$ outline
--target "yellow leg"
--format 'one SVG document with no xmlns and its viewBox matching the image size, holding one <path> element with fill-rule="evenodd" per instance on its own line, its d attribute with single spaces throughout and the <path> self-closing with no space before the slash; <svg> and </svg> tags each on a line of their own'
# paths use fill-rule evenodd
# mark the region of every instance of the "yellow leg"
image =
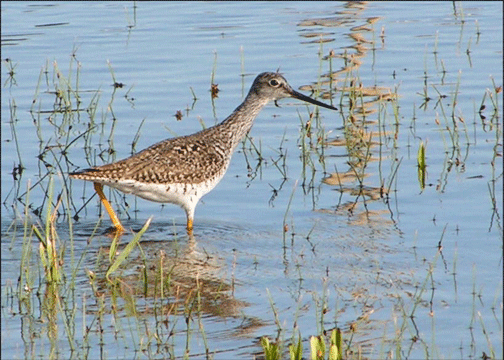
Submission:
<svg viewBox="0 0 504 360">
<path fill-rule="evenodd" d="M 193 219 L 189 217 L 187 219 L 187 231 L 188 235 L 192 235 L 193 233 Z"/>
<path fill-rule="evenodd" d="M 117 231 L 121 232 L 125 232 L 125 229 L 118 218 L 103 192 L 103 185 L 99 183 L 94 182 L 94 188 L 110 217 L 113 224 Z"/>
</svg>

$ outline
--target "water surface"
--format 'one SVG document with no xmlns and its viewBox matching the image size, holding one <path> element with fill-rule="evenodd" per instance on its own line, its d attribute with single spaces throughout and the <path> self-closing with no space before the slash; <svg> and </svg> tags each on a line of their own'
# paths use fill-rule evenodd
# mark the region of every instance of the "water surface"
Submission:
<svg viewBox="0 0 504 360">
<path fill-rule="evenodd" d="M 2 357 L 13 358 L 69 357 L 86 358 L 156 358 L 190 356 L 250 359 L 261 350 L 258 339 L 264 335 L 288 345 L 299 329 L 308 358 L 308 337 L 339 326 L 350 351 L 361 351 L 364 358 L 480 358 L 485 354 L 502 359 L 502 90 L 502 2 L 359 3 L 295 2 L 262 3 L 92 2 L 2 2 Z M 314 108 L 292 100 L 279 101 L 280 109 L 271 104 L 262 111 L 243 147 L 239 148 L 223 181 L 203 199 L 196 210 L 194 240 L 184 235 L 185 216 L 181 209 L 107 191 L 125 226 L 137 232 L 151 215 L 153 220 L 140 245 L 117 274 L 125 286 L 118 293 L 104 279 L 111 239 L 102 233 L 111 224 L 105 215 L 92 236 L 102 213 L 90 184 L 68 179 L 66 172 L 121 159 L 167 137 L 189 134 L 222 120 L 240 104 L 257 73 L 279 69 L 294 88 L 340 108 L 340 112 Z M 55 197 L 68 187 L 69 195 L 56 220 L 60 246 L 65 249 L 66 284 L 74 282 L 73 291 L 62 290 L 64 311 L 53 317 L 44 312 L 48 291 L 43 281 L 36 237 L 23 237 L 26 203 L 30 222 L 45 221 L 50 172 L 53 176 Z M 149 269 L 172 269 L 170 295 L 159 298 L 151 282 L 147 294 L 137 287 L 146 260 Z M 72 92 L 71 115 L 53 111 L 61 106 L 56 90 L 69 88 L 66 79 L 81 97 L 80 112 Z M 418 150 L 424 144 L 426 171 L 418 172 Z M 211 74 L 220 91 L 217 98 L 210 97 Z M 90 284 L 89 270 L 97 274 L 96 288 Z M 31 245 L 32 252 L 27 263 L 22 251 Z M 133 238 L 126 234 L 121 248 Z M 199 309 L 191 313 L 187 304 Z"/>
</svg>

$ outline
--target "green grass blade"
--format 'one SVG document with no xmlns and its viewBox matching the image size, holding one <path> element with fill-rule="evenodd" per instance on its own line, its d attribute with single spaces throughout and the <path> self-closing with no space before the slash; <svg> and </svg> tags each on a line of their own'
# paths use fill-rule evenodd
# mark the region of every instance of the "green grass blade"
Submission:
<svg viewBox="0 0 504 360">
<path fill-rule="evenodd" d="M 108 270 L 106 274 L 106 278 L 110 281 L 109 276 L 119 268 L 119 267 L 129 255 L 131 252 L 137 245 L 144 232 L 148 229 L 152 219 L 152 217 L 147 220 L 145 224 L 139 232 L 135 234 L 134 238 L 128 243 L 121 253 L 117 256 L 112 264 Z"/>
</svg>

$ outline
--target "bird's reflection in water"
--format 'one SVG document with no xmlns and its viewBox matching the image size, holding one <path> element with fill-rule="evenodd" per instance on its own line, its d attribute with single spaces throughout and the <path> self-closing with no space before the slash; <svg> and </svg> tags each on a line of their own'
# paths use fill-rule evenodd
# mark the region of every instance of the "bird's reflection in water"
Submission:
<svg viewBox="0 0 504 360">
<path fill-rule="evenodd" d="M 229 279 L 225 259 L 215 252 L 211 253 L 199 245 L 194 235 L 187 235 L 176 239 L 166 240 L 142 240 L 120 267 L 107 280 L 105 274 L 110 264 L 109 255 L 110 248 L 103 248 L 99 250 L 96 281 L 96 288 L 101 295 L 109 295 L 112 305 L 109 311 L 113 312 L 119 298 L 125 312 L 122 316 L 155 316 L 156 323 L 173 324 L 177 317 L 184 317 L 186 321 L 178 321 L 184 325 L 188 319 L 207 318 L 238 319 L 237 326 L 230 332 L 237 336 L 247 336 L 265 324 L 260 319 L 244 314 L 248 303 L 235 297 L 234 292 L 235 278 Z M 116 257 L 128 245 L 124 238 L 118 247 Z"/>
</svg>

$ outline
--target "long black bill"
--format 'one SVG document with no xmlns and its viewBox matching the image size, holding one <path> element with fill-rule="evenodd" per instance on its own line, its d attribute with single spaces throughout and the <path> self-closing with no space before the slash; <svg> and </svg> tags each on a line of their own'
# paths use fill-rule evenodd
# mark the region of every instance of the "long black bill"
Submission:
<svg viewBox="0 0 504 360">
<path fill-rule="evenodd" d="M 318 101 L 311 98 L 300 93 L 296 91 L 292 90 L 291 95 L 293 97 L 300 100 L 329 109 L 334 110 L 338 110 L 337 108 Z"/>
</svg>

